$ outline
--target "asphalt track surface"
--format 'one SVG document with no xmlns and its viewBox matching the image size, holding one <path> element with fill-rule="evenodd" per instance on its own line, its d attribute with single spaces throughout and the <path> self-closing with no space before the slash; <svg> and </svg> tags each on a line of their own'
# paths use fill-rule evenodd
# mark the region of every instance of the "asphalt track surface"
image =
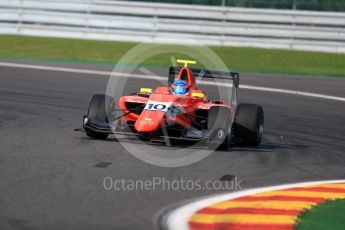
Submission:
<svg viewBox="0 0 345 230">
<path fill-rule="evenodd" d="M 129 154 L 116 140 L 102 141 L 92 140 L 72 130 L 81 126 L 81 118 L 87 110 L 90 99 L 94 93 L 104 93 L 108 78 L 104 76 L 6 67 L 0 67 L 0 223 L 1 229 L 153 229 L 159 227 L 160 214 L 173 205 L 199 197 L 224 192 L 211 190 L 176 191 L 159 189 L 146 191 L 108 191 L 103 188 L 104 177 L 121 178 L 129 180 L 151 180 L 155 177 L 163 177 L 170 180 L 183 178 L 187 180 L 217 181 L 224 175 L 238 176 L 242 189 L 296 182 L 345 178 L 345 107 L 343 102 L 300 96 L 250 90 L 240 90 L 240 102 L 260 103 L 265 109 L 266 134 L 262 145 L 256 148 L 235 147 L 226 152 L 219 150 L 198 163 L 178 168 L 165 168 L 147 164 Z M 345 79 L 336 78 L 279 76 L 259 74 L 242 74 L 241 83 L 257 86 L 263 86 L 305 91 L 345 97 Z M 48 63 L 48 65 L 104 70 L 112 70 L 107 67 L 73 65 Z M 130 88 L 137 89 L 142 86 L 142 82 L 133 80 Z M 166 75 L 165 70 L 153 70 L 160 74 Z"/>
</svg>

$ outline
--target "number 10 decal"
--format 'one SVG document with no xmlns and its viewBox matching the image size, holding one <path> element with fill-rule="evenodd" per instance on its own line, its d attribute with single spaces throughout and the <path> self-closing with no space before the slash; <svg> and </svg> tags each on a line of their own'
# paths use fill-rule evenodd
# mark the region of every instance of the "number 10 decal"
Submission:
<svg viewBox="0 0 345 230">
<path fill-rule="evenodd" d="M 150 103 L 149 105 L 148 103 L 148 108 L 146 109 L 153 110 L 164 110 L 166 109 L 166 105 L 162 104 L 154 104 Z"/>
<path fill-rule="evenodd" d="M 145 110 L 158 111 L 160 111 L 167 112 L 168 108 L 174 103 L 170 102 L 160 102 L 148 101 L 148 102 L 145 107 Z"/>
</svg>

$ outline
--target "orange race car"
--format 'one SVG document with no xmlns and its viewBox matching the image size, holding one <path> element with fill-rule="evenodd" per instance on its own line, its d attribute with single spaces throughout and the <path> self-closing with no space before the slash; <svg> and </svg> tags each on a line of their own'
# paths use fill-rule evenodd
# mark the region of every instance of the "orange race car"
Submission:
<svg viewBox="0 0 345 230">
<path fill-rule="evenodd" d="M 89 137 L 97 139 L 105 139 L 111 134 L 136 135 L 142 140 L 154 140 L 161 139 L 193 141 L 216 144 L 220 148 L 225 149 L 234 144 L 241 144 L 251 146 L 257 146 L 263 138 L 264 122 L 264 113 L 261 105 L 247 104 L 237 105 L 237 98 L 239 82 L 239 73 L 189 68 L 188 64 L 193 64 L 197 62 L 185 60 L 178 60 L 177 63 L 183 63 L 185 67 L 170 67 L 168 82 L 168 87 L 162 86 L 155 89 L 147 88 L 141 88 L 139 92 L 128 96 L 121 97 L 117 103 L 111 96 L 97 94 L 93 96 L 88 112 L 83 119 L 83 129 Z M 218 83 L 213 81 L 203 82 L 203 84 L 216 85 L 229 96 L 221 100 L 208 98 L 204 90 L 198 87 L 195 76 L 199 76 L 210 79 L 227 81 L 227 83 Z M 118 102 L 119 109 L 114 108 Z"/>
</svg>

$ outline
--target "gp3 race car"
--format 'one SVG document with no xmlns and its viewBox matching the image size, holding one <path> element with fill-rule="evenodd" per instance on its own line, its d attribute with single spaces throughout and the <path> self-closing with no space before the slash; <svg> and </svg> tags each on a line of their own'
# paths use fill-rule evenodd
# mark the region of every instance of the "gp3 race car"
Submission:
<svg viewBox="0 0 345 230">
<path fill-rule="evenodd" d="M 262 140 L 264 129 L 264 113 L 261 105 L 249 104 L 243 104 L 237 105 L 237 98 L 239 82 L 239 74 L 234 72 L 227 72 L 190 68 L 188 64 L 196 64 L 196 61 L 177 60 L 177 63 L 182 63 L 185 67 L 170 67 L 168 81 L 168 87 L 163 86 L 157 87 L 154 91 L 150 88 L 141 88 L 139 92 L 126 96 L 122 96 L 117 102 L 112 96 L 97 94 L 93 96 L 87 114 L 83 119 L 83 129 L 89 137 L 96 139 L 105 139 L 111 134 L 133 135 L 144 141 L 150 141 L 159 139 L 166 140 L 191 141 L 214 144 L 221 149 L 227 149 L 233 145 L 258 146 Z M 228 103 L 224 100 L 209 99 L 204 91 L 197 85 L 195 76 L 201 76 L 205 78 L 226 80 L 231 82 L 231 98 Z M 117 103 L 120 109 L 115 109 Z"/>
</svg>

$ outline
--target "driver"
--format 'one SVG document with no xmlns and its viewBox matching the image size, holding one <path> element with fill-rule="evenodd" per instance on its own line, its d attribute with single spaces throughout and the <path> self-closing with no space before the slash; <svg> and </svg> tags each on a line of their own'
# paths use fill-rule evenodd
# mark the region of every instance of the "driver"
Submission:
<svg viewBox="0 0 345 230">
<path fill-rule="evenodd" d="M 189 89 L 187 81 L 183 80 L 175 80 L 172 85 L 172 90 L 173 94 L 178 95 L 185 95 L 189 93 Z"/>
</svg>

